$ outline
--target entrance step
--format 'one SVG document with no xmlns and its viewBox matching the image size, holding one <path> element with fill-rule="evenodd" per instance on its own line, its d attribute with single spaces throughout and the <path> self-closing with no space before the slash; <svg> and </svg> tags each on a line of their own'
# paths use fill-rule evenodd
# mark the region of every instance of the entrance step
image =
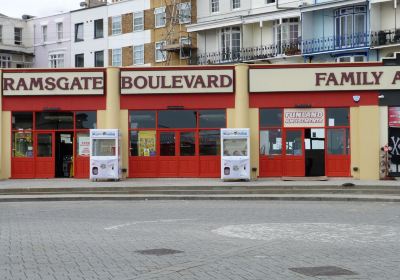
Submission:
<svg viewBox="0 0 400 280">
<path fill-rule="evenodd" d="M 314 176 L 310 177 L 282 177 L 281 179 L 284 181 L 327 181 L 328 179 L 328 177 L 326 176 Z"/>
</svg>

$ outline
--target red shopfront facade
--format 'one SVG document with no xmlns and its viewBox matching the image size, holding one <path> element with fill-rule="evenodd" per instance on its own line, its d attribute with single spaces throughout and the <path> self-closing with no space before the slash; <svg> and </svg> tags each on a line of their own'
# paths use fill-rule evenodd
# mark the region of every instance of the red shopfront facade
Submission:
<svg viewBox="0 0 400 280">
<path fill-rule="evenodd" d="M 250 78 L 250 108 L 259 108 L 259 129 L 260 133 L 259 168 L 259 177 L 300 177 L 313 176 L 346 177 L 351 176 L 351 116 L 350 111 L 352 107 L 377 105 L 378 99 L 378 91 L 366 90 L 359 91 L 341 90 L 320 90 L 316 88 L 312 90 L 303 90 L 302 85 L 296 85 L 296 80 L 289 76 L 295 72 L 288 71 L 288 78 L 293 84 L 285 88 L 272 90 L 277 87 L 271 86 L 272 91 L 252 91 L 251 83 L 256 82 Z M 278 66 L 250 66 L 250 77 L 253 69 L 266 69 L 271 70 L 296 69 L 297 65 Z M 302 68 L 312 68 L 319 72 L 318 68 L 329 68 L 333 65 L 302 65 Z M 341 64 L 340 67 L 355 67 L 355 64 Z M 293 91 L 285 91 L 287 88 L 293 88 Z M 299 73 L 305 69 L 297 69 Z"/>
<path fill-rule="evenodd" d="M 234 67 L 209 67 L 205 68 L 197 67 L 189 68 L 169 67 L 161 68 L 121 69 L 121 110 L 128 110 L 129 118 L 127 123 L 129 132 L 129 172 L 128 177 L 134 178 L 181 177 L 220 177 L 220 128 L 226 127 L 227 119 L 227 108 L 234 108 Z"/>
<path fill-rule="evenodd" d="M 99 69 L 62 69 L 42 70 L 3 70 L 3 111 L 11 111 L 11 178 L 45 178 L 66 177 L 89 178 L 89 129 L 97 127 L 97 110 L 106 110 L 105 89 L 105 69 Z"/>
</svg>

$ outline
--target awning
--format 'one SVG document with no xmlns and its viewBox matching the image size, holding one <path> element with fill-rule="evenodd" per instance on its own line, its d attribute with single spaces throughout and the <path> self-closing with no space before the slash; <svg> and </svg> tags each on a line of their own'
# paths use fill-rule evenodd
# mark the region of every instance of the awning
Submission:
<svg viewBox="0 0 400 280">
<path fill-rule="evenodd" d="M 233 26 L 242 24 L 243 22 L 242 18 L 239 16 L 235 16 L 237 17 L 228 18 L 220 20 L 202 22 L 195 24 L 187 25 L 187 31 L 190 32 L 195 32 L 205 30 L 217 29 L 219 28 Z"/>
<path fill-rule="evenodd" d="M 303 6 L 300 8 L 302 13 L 307 12 L 319 10 L 335 8 L 345 6 L 364 3 L 362 4 L 367 4 L 367 1 L 365 0 L 340 0 L 342 1 L 338 1 L 326 2 L 318 4 L 306 6 Z"/>
<path fill-rule="evenodd" d="M 278 20 L 282 18 L 291 18 L 300 17 L 300 10 L 296 9 L 297 10 L 284 10 L 286 11 L 281 10 L 271 13 L 252 15 L 254 16 L 248 16 L 243 19 L 243 23 L 245 24 L 249 24 L 266 21 L 271 21 Z"/>
</svg>

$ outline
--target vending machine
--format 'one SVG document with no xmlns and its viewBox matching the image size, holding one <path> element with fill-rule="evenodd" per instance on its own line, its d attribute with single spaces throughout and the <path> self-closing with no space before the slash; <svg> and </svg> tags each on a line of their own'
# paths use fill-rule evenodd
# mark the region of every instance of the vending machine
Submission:
<svg viewBox="0 0 400 280">
<path fill-rule="evenodd" d="M 120 131 L 117 129 L 90 129 L 90 179 L 94 181 L 97 180 L 105 180 L 109 179 L 113 180 L 117 180 L 121 179 L 121 171 L 122 165 L 120 149 Z"/>
<path fill-rule="evenodd" d="M 250 136 L 250 130 L 247 128 L 242 128 L 238 129 L 221 129 L 221 179 L 244 180 L 250 180 Z"/>
</svg>

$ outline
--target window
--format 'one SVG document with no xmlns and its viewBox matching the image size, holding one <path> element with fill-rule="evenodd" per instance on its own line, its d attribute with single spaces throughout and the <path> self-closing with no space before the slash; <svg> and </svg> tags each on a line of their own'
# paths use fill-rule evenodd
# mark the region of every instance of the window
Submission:
<svg viewBox="0 0 400 280">
<path fill-rule="evenodd" d="M 241 38 L 241 32 L 240 27 L 229 27 L 227 28 L 223 28 L 220 32 L 221 44 L 222 60 L 224 61 L 228 61 L 235 60 L 239 58 L 240 58 Z"/>
<path fill-rule="evenodd" d="M 71 112 L 36 112 L 36 129 L 72 129 L 74 128 L 73 113 Z"/>
<path fill-rule="evenodd" d="M 232 9 L 240 9 L 240 0 L 232 0 Z"/>
<path fill-rule="evenodd" d="M 261 109 L 259 119 L 260 117 L 260 155 L 264 155 L 268 156 L 275 155 L 282 155 L 282 128 L 283 118 L 282 109 L 277 109 Z"/>
<path fill-rule="evenodd" d="M 33 127 L 33 116 L 32 112 L 13 112 L 12 115 L 12 129 L 16 129 L 18 130 L 23 129 L 27 129 L 31 130 Z"/>
<path fill-rule="evenodd" d="M 112 35 L 121 34 L 122 30 L 121 16 L 116 16 L 112 17 Z"/>
<path fill-rule="evenodd" d="M 114 139 L 93 139 L 93 147 L 92 145 L 93 152 L 93 156 L 115 156 L 116 148 L 116 140 Z"/>
<path fill-rule="evenodd" d="M 21 158 L 22 157 L 26 157 L 30 158 L 33 157 L 33 147 L 32 132 L 17 131 L 12 133 L 12 156 Z"/>
<path fill-rule="evenodd" d="M 43 44 L 45 42 L 47 42 L 47 25 L 44 25 L 40 28 L 42 28 L 42 40 Z"/>
<path fill-rule="evenodd" d="M 130 156 L 156 156 L 156 111 L 129 111 L 129 125 L 130 129 L 135 129 L 130 132 Z"/>
<path fill-rule="evenodd" d="M 0 54 L 0 68 L 11 68 L 11 57 L 10 55 Z"/>
<path fill-rule="evenodd" d="M 196 111 L 190 110 L 167 110 L 163 111 L 159 111 L 158 116 L 158 128 L 196 128 L 197 124 L 196 126 L 197 115 Z"/>
<path fill-rule="evenodd" d="M 165 7 L 154 8 L 155 20 L 155 28 L 164 27 L 165 27 L 166 23 L 166 20 Z"/>
<path fill-rule="evenodd" d="M 191 38 L 189 37 L 181 37 L 180 40 L 180 46 L 181 44 L 180 53 L 180 57 L 181 59 L 188 58 L 191 56 Z"/>
<path fill-rule="evenodd" d="M 122 56 L 121 49 L 112 49 L 112 66 L 120 66 L 122 65 L 121 56 Z"/>
<path fill-rule="evenodd" d="M 104 67 L 104 51 L 96 51 L 94 54 L 94 66 L 97 67 Z"/>
<path fill-rule="evenodd" d="M 274 39 L 277 46 L 277 52 L 280 54 L 292 54 L 295 52 L 299 51 L 298 44 L 299 44 L 298 40 L 299 36 L 299 18 L 286 18 L 288 19 L 282 19 L 281 23 L 279 20 L 274 22 Z"/>
<path fill-rule="evenodd" d="M 223 110 L 200 110 L 199 113 L 199 127 L 202 128 L 222 128 L 226 126 L 226 120 L 225 111 Z"/>
<path fill-rule="evenodd" d="M 60 68 L 64 67 L 64 53 L 51 53 L 53 54 L 49 54 L 49 67 L 52 68 Z"/>
<path fill-rule="evenodd" d="M 349 127 L 350 123 L 349 116 L 349 108 L 327 108 L 326 111 L 327 118 L 326 119 L 326 126 L 328 126 L 327 133 L 327 146 L 328 154 L 335 155 L 348 155 L 350 150 L 349 139 Z"/>
<path fill-rule="evenodd" d="M 98 19 L 94 21 L 94 37 L 95 39 L 99 38 L 103 38 L 103 19 Z"/>
<path fill-rule="evenodd" d="M 142 12 L 136 12 L 138 13 L 134 13 L 134 17 L 133 22 L 134 25 L 133 30 L 136 31 L 143 31 L 144 29 L 144 13 Z"/>
<path fill-rule="evenodd" d="M 349 109 L 347 108 L 328 108 L 326 114 L 327 112 L 326 126 L 349 126 Z"/>
<path fill-rule="evenodd" d="M 97 116 L 95 111 L 79 111 L 75 113 L 75 123 L 76 129 L 96 129 L 97 127 L 97 119 L 96 121 Z"/>
<path fill-rule="evenodd" d="M 137 45 L 139 46 L 134 46 L 134 63 L 135 65 L 139 65 L 144 64 L 144 45 Z"/>
<path fill-rule="evenodd" d="M 63 24 L 62 22 L 58 22 L 56 25 L 57 31 L 57 40 L 59 41 L 63 39 Z"/>
<path fill-rule="evenodd" d="M 167 55 L 165 50 L 162 49 L 166 46 L 166 41 L 162 41 L 160 42 L 156 42 L 155 45 L 155 58 L 156 62 L 161 62 L 166 60 L 166 55 Z"/>
<path fill-rule="evenodd" d="M 215 13 L 219 12 L 219 0 L 211 0 L 211 13 Z"/>
<path fill-rule="evenodd" d="M 79 42 L 84 40 L 83 25 L 83 23 L 78 23 L 76 24 L 75 25 L 75 42 Z"/>
<path fill-rule="evenodd" d="M 15 45 L 21 45 L 22 43 L 22 28 L 14 28 L 14 41 Z"/>
<path fill-rule="evenodd" d="M 334 14 L 335 16 L 335 47 L 340 48 L 355 46 L 359 46 L 367 43 L 368 37 L 366 33 L 367 25 L 366 6 L 353 6 L 335 10 Z"/>
<path fill-rule="evenodd" d="M 75 57 L 75 67 L 84 67 L 84 55 L 83 53 L 81 54 L 76 54 Z"/>
<path fill-rule="evenodd" d="M 202 156 L 219 156 L 220 154 L 220 130 L 201 130 L 199 133 L 199 155 Z M 221 127 L 225 127 L 225 124 L 224 126 Z"/>
<path fill-rule="evenodd" d="M 365 62 L 367 60 L 365 55 L 356 55 L 352 56 L 344 56 L 338 57 L 336 58 L 336 62 Z"/>
<path fill-rule="evenodd" d="M 191 3 L 189 2 L 184 3 L 178 4 L 179 18 L 179 23 L 181 24 L 186 23 L 190 23 L 191 21 Z"/>
<path fill-rule="evenodd" d="M 3 31 L 2 33 L 3 29 L 1 24 L 0 26 L 0 43 L 2 43 L 2 37 L 3 37 L 2 35 Z"/>
<path fill-rule="evenodd" d="M 283 120 L 282 118 L 283 114 L 282 113 L 282 109 L 261 109 L 260 112 L 260 126 L 263 127 L 281 127 L 282 125 Z"/>
<path fill-rule="evenodd" d="M 264 3 L 268 4 L 275 3 L 275 0 L 266 0 L 266 2 Z"/>
</svg>

